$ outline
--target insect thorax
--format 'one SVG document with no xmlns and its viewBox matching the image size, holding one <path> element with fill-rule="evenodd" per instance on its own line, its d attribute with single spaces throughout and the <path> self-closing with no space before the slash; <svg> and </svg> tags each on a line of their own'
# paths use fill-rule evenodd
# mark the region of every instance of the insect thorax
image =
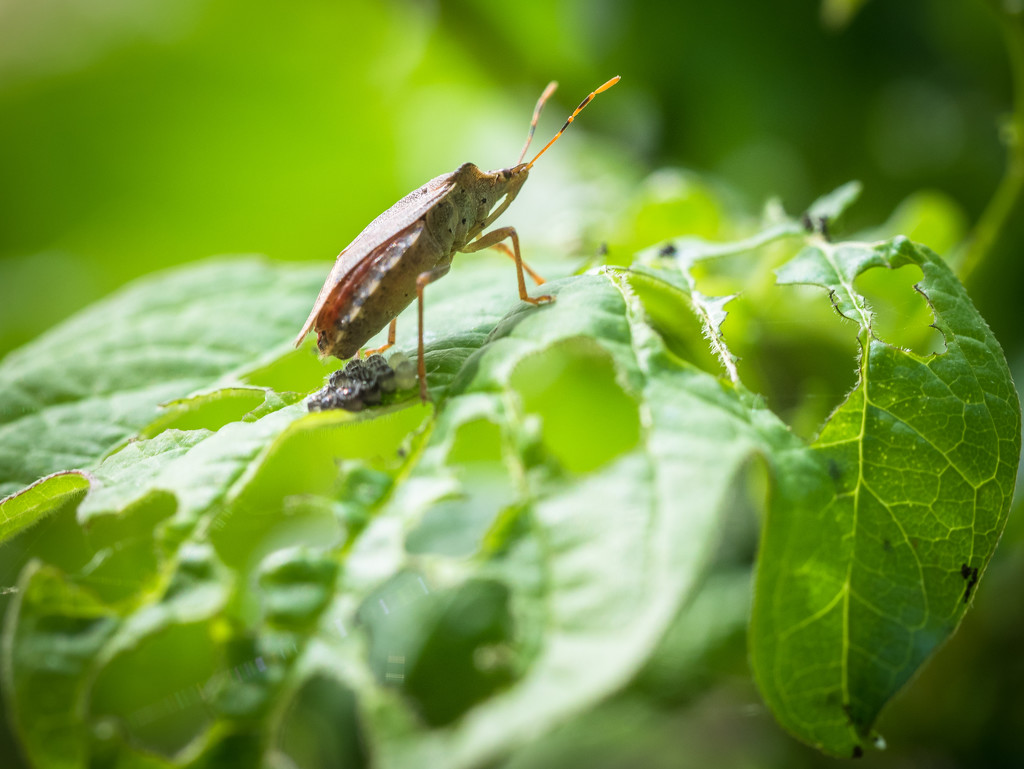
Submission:
<svg viewBox="0 0 1024 769">
<path fill-rule="evenodd" d="M 452 251 L 458 251 L 481 234 L 490 215 L 505 197 L 514 198 L 525 181 L 528 172 L 524 166 L 493 171 L 483 171 L 471 163 L 465 163 L 452 174 L 453 189 L 428 215 L 428 225 L 440 240 L 452 236 Z"/>
</svg>

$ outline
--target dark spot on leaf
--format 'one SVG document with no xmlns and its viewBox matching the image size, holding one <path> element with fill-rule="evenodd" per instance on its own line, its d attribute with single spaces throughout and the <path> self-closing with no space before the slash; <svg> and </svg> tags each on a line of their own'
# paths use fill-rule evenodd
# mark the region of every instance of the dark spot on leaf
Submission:
<svg viewBox="0 0 1024 769">
<path fill-rule="evenodd" d="M 960 573 L 962 578 L 967 582 L 964 594 L 964 603 L 968 602 L 974 587 L 978 580 L 978 568 L 970 566 L 964 562 L 961 567 Z"/>
<path fill-rule="evenodd" d="M 886 552 L 890 552 L 892 550 L 892 546 L 890 541 L 888 539 L 884 539 L 883 542 L 883 548 Z"/>
<path fill-rule="evenodd" d="M 467 221 L 466 218 L 463 218 L 461 221 L 462 225 L 465 225 Z"/>
<path fill-rule="evenodd" d="M 852 758 L 856 759 L 863 757 L 863 748 L 859 745 L 855 745 L 852 752 Z"/>
<path fill-rule="evenodd" d="M 814 233 L 814 224 L 808 212 L 804 212 L 801 216 L 801 224 L 806 232 L 810 233 Z"/>
<path fill-rule="evenodd" d="M 658 252 L 658 255 L 662 257 L 668 257 L 675 256 L 677 252 L 676 246 L 672 243 L 668 242 L 661 247 Z"/>
<path fill-rule="evenodd" d="M 818 218 L 816 223 L 818 232 L 824 240 L 829 241 L 831 240 L 829 229 L 829 221 L 826 217 L 822 216 Z"/>
<path fill-rule="evenodd" d="M 607 242 L 601 242 L 597 249 L 597 257 L 603 257 L 607 255 L 609 251 L 609 248 Z"/>
<path fill-rule="evenodd" d="M 481 202 L 484 204 L 488 203 L 487 202 L 487 198 L 485 197 L 481 199 Z"/>
<path fill-rule="evenodd" d="M 838 484 L 842 478 L 842 471 L 838 463 L 833 459 L 829 459 L 828 464 L 828 472 L 833 481 Z"/>
<path fill-rule="evenodd" d="M 849 703 L 845 703 L 842 705 L 842 709 L 846 716 L 848 725 L 854 725 L 855 721 L 853 717 L 851 707 Z"/>
</svg>

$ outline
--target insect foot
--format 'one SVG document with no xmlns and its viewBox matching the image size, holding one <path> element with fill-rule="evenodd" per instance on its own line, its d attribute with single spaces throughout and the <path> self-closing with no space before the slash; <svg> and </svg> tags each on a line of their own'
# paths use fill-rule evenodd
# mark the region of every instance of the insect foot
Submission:
<svg viewBox="0 0 1024 769">
<path fill-rule="evenodd" d="M 555 297 L 551 295 L 543 295 L 535 297 L 527 297 L 523 300 L 531 304 L 538 305 L 543 305 L 550 304 L 555 302 Z"/>
</svg>

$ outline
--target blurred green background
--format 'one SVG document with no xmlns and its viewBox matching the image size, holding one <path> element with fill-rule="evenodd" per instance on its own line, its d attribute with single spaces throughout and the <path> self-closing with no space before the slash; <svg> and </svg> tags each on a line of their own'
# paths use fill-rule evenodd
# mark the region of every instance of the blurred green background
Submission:
<svg viewBox="0 0 1024 769">
<path fill-rule="evenodd" d="M 621 180 L 664 165 L 683 166 L 727 187 L 741 205 L 754 212 L 773 194 L 796 212 L 818 195 L 854 177 L 867 186 L 854 220 L 876 225 L 913 192 L 941 191 L 953 220 L 974 221 L 1003 172 L 999 119 L 1009 108 L 1010 84 L 999 28 L 982 0 L 870 2 L 842 29 L 826 21 L 844 1 L 680 3 L 563 0 L 559 2 L 305 2 L 297 5 L 210 0 L 3 0 L 0 12 L 0 352 L 23 342 L 126 280 L 162 267 L 220 253 L 260 252 L 281 260 L 323 260 L 325 266 L 368 220 L 416 185 L 467 160 L 495 169 L 515 162 L 536 96 L 551 78 L 562 83 L 538 133 L 548 136 L 583 95 L 615 73 L 624 81 L 589 110 L 570 136 L 535 169 L 533 180 L 505 220 L 528 231 L 533 211 L 555 209 L 563 232 L 567 211 L 600 220 L 615 213 L 614 195 L 579 204 L 574 169 L 586 164 L 615 168 Z M 603 139 L 587 153 L 584 134 Z"/>
<path fill-rule="evenodd" d="M 846 180 L 860 179 L 866 190 L 847 222 L 850 231 L 895 222 L 935 248 L 951 253 L 985 209 L 1005 170 L 1005 120 L 1012 107 L 1012 82 L 998 17 L 983 0 L 827 1 L 683 3 L 560 0 L 496 3 L 485 0 L 269 3 L 231 0 L 0 0 L 0 356 L 135 276 L 215 254 L 257 252 L 278 260 L 323 261 L 325 275 L 337 252 L 373 217 L 415 186 L 468 160 L 490 169 L 515 163 L 536 97 L 551 78 L 562 83 L 538 129 L 538 139 L 549 137 L 584 94 L 616 73 L 623 82 L 593 105 L 556 150 L 548 154 L 502 222 L 519 227 L 525 244 L 544 242 L 582 262 L 602 242 L 638 247 L 672 234 L 730 237 L 774 195 L 793 213 Z M 1024 613 L 1015 597 L 1024 581 L 1024 527 L 1015 516 L 963 630 L 881 721 L 891 748 L 864 761 L 880 767 L 1024 766 L 1024 749 L 1012 735 L 1024 718 Z M 733 643 L 711 673 L 715 684 L 698 696 L 672 701 L 618 743 L 593 749 L 602 766 L 627 766 L 638 743 L 664 745 L 667 766 L 693 766 L 687 755 L 717 766 L 802 766 L 828 763 L 783 735 L 760 706 L 744 670 L 742 643 Z M 1019 319 L 1024 227 L 1017 209 L 970 287 L 1017 372 L 1024 373 L 1024 340 Z M 677 232 L 664 222 L 623 237 L 621 220 L 644 198 L 665 192 L 681 200 Z M 635 715 L 624 699 L 604 716 L 618 723 Z M 647 175 L 666 166 L 687 169 L 683 176 Z"/>
</svg>

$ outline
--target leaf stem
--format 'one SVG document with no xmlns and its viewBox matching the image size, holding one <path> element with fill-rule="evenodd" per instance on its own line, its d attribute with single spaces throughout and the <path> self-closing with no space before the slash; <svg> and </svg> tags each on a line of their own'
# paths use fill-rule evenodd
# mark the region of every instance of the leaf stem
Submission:
<svg viewBox="0 0 1024 769">
<path fill-rule="evenodd" d="M 959 277 L 964 283 L 990 253 L 1024 189 L 1024 24 L 1021 12 L 1004 0 L 988 0 L 1001 25 L 1008 54 L 1013 87 L 1013 111 L 1003 131 L 1008 153 L 1008 158 L 1006 171 L 992 198 L 977 223 L 968 244 L 966 255 L 959 269 Z"/>
</svg>

